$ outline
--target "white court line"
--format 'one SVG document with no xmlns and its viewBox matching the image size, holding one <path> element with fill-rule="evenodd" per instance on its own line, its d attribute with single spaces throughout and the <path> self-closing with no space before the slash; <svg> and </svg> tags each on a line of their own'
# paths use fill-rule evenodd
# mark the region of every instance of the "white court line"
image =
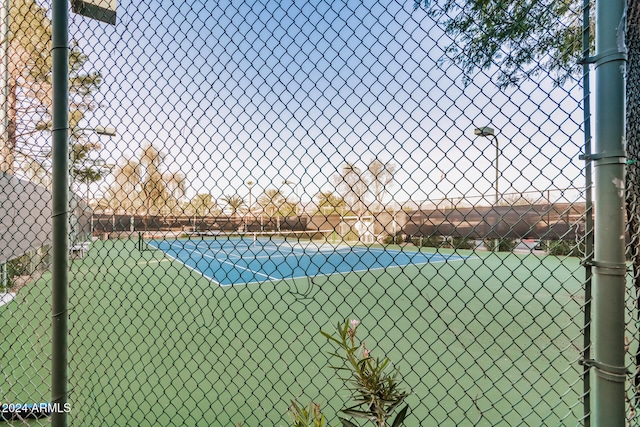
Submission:
<svg viewBox="0 0 640 427">
<path fill-rule="evenodd" d="M 187 242 L 197 248 L 188 252 L 196 252 L 202 256 L 252 273 L 256 276 L 262 276 L 273 281 L 278 281 L 308 277 L 326 277 L 337 274 L 344 275 L 352 273 L 372 272 L 394 268 L 400 268 L 408 266 L 422 266 L 432 264 L 478 259 L 478 257 L 463 257 L 459 255 L 443 255 L 435 253 L 417 252 L 407 252 L 400 250 L 388 250 L 380 248 L 355 248 L 355 250 L 351 247 L 334 251 L 337 253 L 369 253 L 373 251 L 384 253 L 394 252 L 399 253 L 409 253 L 436 256 L 443 258 L 439 260 L 428 260 L 418 263 L 410 263 L 402 265 L 393 265 L 385 267 L 366 268 L 341 272 L 337 271 L 330 273 L 317 274 L 313 276 L 303 276 L 274 277 L 260 272 L 239 266 L 233 263 L 204 253 L 198 250 L 198 245 L 190 242 Z M 233 286 L 240 286 L 263 283 L 263 281 L 258 281 L 224 284 L 209 276 L 197 269 L 186 265 L 183 261 L 172 256 L 163 251 L 168 257 L 182 264 L 218 285 L 222 287 Z M 250 259 L 267 259 L 271 260 L 280 258 L 285 259 L 287 254 L 280 253 L 281 256 L 266 255 Z M 245 258 L 237 254 L 237 259 L 246 259 Z M 160 247 L 151 246 L 162 251 Z M 303 249 L 302 254 L 306 253 Z M 186 244 L 181 247 L 184 248 Z"/>
<path fill-rule="evenodd" d="M 192 250 L 188 250 L 188 252 L 196 252 L 202 256 L 208 258 L 215 260 L 220 263 L 224 263 L 236 268 L 251 272 L 255 276 L 262 276 L 272 281 L 278 281 L 296 277 L 273 277 L 266 274 L 255 271 L 215 257 L 204 253 L 198 250 L 197 251 L 198 245 L 189 242 L 181 247 L 183 248 L 188 244 L 193 245 L 196 249 Z M 181 260 L 168 254 L 158 247 L 153 246 L 157 249 L 162 251 L 168 257 L 182 264 L 191 270 L 212 281 L 219 286 L 227 286 L 244 285 L 256 283 L 262 283 L 257 281 L 234 284 L 223 284 L 215 279 L 207 275 L 203 272 L 186 264 Z M 272 260 L 275 257 L 265 257 Z M 302 278 L 306 276 L 298 276 Z M 242 256 L 237 258 L 242 259 Z M 281 257 L 284 259 L 287 257 Z"/>
<path fill-rule="evenodd" d="M 254 274 L 254 276 L 257 275 L 265 277 L 271 280 L 280 280 L 280 278 L 276 278 L 260 272 L 243 267 L 227 261 L 226 260 L 222 260 L 212 256 L 199 251 L 200 250 L 194 250 L 190 252 L 196 252 L 203 256 L 203 257 L 212 259 L 217 261 L 218 262 L 232 266 L 232 267 L 241 269 L 250 272 Z"/>
<path fill-rule="evenodd" d="M 328 277 L 334 275 L 339 275 L 346 276 L 347 274 L 354 273 L 373 272 L 382 270 L 386 270 L 390 268 L 401 268 L 409 266 L 423 266 L 431 264 L 460 261 L 479 259 L 479 257 L 470 257 L 466 258 L 455 255 L 456 259 L 444 259 L 436 261 L 427 261 L 419 263 L 412 263 L 401 265 L 396 265 L 384 267 L 367 268 L 356 270 L 352 270 L 341 272 L 342 271 L 337 271 L 330 273 L 317 274 L 312 276 L 296 276 L 284 277 L 278 280 L 300 279 L 305 277 L 309 278 L 324 277 Z M 224 284 L 218 284 L 222 287 L 250 285 L 263 283 L 259 281 L 254 281 L 252 282 Z"/>
<path fill-rule="evenodd" d="M 220 286 L 222 286 L 220 282 L 219 282 L 214 278 L 207 275 L 203 272 L 186 264 L 179 259 L 174 257 L 161 249 L 149 243 L 148 244 L 148 245 L 153 247 L 157 250 L 159 250 L 163 252 L 166 257 L 170 258 L 170 259 L 179 263 L 186 267 L 188 269 L 196 273 Z"/>
<path fill-rule="evenodd" d="M 154 260 L 144 261 L 140 261 L 135 264 L 138 265 L 146 265 L 160 263 L 164 262 L 168 262 L 171 260 L 163 259 L 152 259 Z"/>
</svg>

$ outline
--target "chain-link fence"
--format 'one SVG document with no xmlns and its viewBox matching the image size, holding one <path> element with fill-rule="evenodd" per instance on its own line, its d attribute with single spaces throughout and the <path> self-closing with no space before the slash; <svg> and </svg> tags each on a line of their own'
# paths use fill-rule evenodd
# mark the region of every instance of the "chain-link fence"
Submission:
<svg viewBox="0 0 640 427">
<path fill-rule="evenodd" d="M 14 405 L 45 404 L 30 425 L 45 425 L 48 409 L 69 411 L 70 425 L 141 425 L 300 426 L 289 419 L 314 401 L 333 427 L 343 418 L 360 425 L 388 413 L 387 426 L 408 406 L 404 425 L 589 425 L 589 380 L 581 360 L 590 358 L 590 263 L 593 247 L 590 165 L 579 157 L 589 153 L 589 113 L 580 73 L 582 4 L 535 2 L 525 4 L 391 1 L 383 2 L 245 2 L 177 1 L 119 2 L 115 26 L 70 14 L 69 145 L 69 404 L 63 408 L 51 408 L 51 274 L 47 272 L 51 239 L 51 4 L 37 0 L 10 0 L 4 13 L 2 66 L 4 118 L 0 186 L 2 227 L 1 352 L 3 416 L 26 416 Z M 383 397 L 383 404 L 360 403 L 356 396 Z M 364 375 L 356 384 L 342 380 L 358 373 Z M 346 324 L 342 350 L 337 329 Z M 635 294 L 627 297 L 631 320 Z M 366 382 L 377 374 L 390 380 Z M 636 327 L 629 322 L 630 346 Z M 391 365 L 378 372 L 387 356 Z"/>
</svg>

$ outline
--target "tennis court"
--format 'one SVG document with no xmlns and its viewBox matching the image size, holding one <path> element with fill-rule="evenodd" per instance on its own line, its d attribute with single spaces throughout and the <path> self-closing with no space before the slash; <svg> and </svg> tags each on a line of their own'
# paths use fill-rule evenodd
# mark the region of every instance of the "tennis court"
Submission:
<svg viewBox="0 0 640 427">
<path fill-rule="evenodd" d="M 466 259 L 461 256 L 360 246 L 332 243 L 329 234 L 288 232 L 290 233 L 259 233 L 231 234 L 219 233 L 208 235 L 195 234 L 184 238 L 152 240 L 147 242 L 150 247 L 160 250 L 168 257 L 179 262 L 210 280 L 222 286 L 239 285 L 271 281 L 379 270 L 397 267 L 459 261 Z"/>
<path fill-rule="evenodd" d="M 580 412 L 579 352 L 581 300 L 580 267 L 578 259 L 444 250 L 421 252 L 411 247 L 351 247 L 355 251 L 371 251 L 371 259 L 385 255 L 424 264 L 330 275 L 307 278 L 280 281 L 262 280 L 260 286 L 221 286 L 159 250 L 138 251 L 134 240 L 96 241 L 86 256 L 70 265 L 74 286 L 70 295 L 72 329 L 70 341 L 73 425 L 174 425 L 177 419 L 184 425 L 283 425 L 291 398 L 320 400 L 333 422 L 344 402 L 340 383 L 330 368 L 332 347 L 318 334 L 344 318 L 361 319 L 362 334 L 379 355 L 389 355 L 406 382 L 412 418 L 434 425 L 445 419 L 448 425 L 492 425 L 519 425 L 525 417 L 528 425 L 577 425 Z M 49 273 L 40 280 L 22 290 L 16 298 L 0 308 L 7 334 L 0 347 L 8 359 L 5 384 L 20 384 L 8 390 L 7 401 L 49 400 L 48 376 L 40 374 L 50 358 L 50 335 L 42 332 L 50 322 Z M 257 246 L 226 248 L 227 255 L 242 254 L 241 264 L 266 251 Z M 287 245 L 279 242 L 273 258 L 303 259 L 299 248 L 285 257 Z M 200 242 L 203 246 L 214 238 L 164 240 L 175 245 Z M 320 245 L 316 258 L 329 251 L 327 246 Z M 436 263 L 437 254 L 447 261 Z M 345 246 L 335 246 L 339 255 Z M 532 387 L 537 380 L 545 386 Z"/>
</svg>

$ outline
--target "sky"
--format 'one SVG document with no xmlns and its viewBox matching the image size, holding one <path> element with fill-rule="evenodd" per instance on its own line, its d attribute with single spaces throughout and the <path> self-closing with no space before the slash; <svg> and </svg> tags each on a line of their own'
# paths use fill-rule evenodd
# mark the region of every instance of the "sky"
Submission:
<svg viewBox="0 0 640 427">
<path fill-rule="evenodd" d="M 581 88 L 571 82 L 558 89 L 548 77 L 501 91 L 494 83 L 493 69 L 475 75 L 468 85 L 463 84 L 461 71 L 443 53 L 453 41 L 421 10 L 413 10 L 413 1 L 215 1 L 197 0 L 129 2 L 119 1 L 117 25 L 111 26 L 72 14 L 70 35 L 89 56 L 88 67 L 101 72 L 105 80 L 96 96 L 101 106 L 88 121 L 88 126 L 107 125 L 117 128 L 118 137 L 100 140 L 105 148 L 100 156 L 109 164 L 137 157 L 142 146 L 151 143 L 166 154 L 165 168 L 184 173 L 187 178 L 187 197 L 209 192 L 216 198 L 231 194 L 248 195 L 247 181 L 254 181 L 253 197 L 268 188 L 278 188 L 307 202 L 320 191 L 334 190 L 332 178 L 346 161 L 364 169 L 373 158 L 397 164 L 396 183 L 389 191 L 388 202 L 425 201 L 462 197 L 476 201 L 493 199 L 495 175 L 495 139 L 474 136 L 473 128 L 488 125 L 496 129 L 499 150 L 500 193 L 524 192 L 534 198 L 549 196 L 551 188 L 584 187 L 583 162 L 578 159 L 583 144 L 581 98 Z M 578 197 L 580 191 L 552 191 L 567 198 Z M 98 195 L 109 182 L 109 178 L 91 190 Z"/>
</svg>

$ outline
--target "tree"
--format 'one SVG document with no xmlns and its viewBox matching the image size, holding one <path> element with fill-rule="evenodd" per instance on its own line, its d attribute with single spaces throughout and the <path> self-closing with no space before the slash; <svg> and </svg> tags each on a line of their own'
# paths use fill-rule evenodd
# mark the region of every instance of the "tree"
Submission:
<svg viewBox="0 0 640 427">
<path fill-rule="evenodd" d="M 189 201 L 189 205 L 192 215 L 201 216 L 215 215 L 219 214 L 219 209 L 216 202 L 211 194 L 198 194 Z"/>
<path fill-rule="evenodd" d="M 160 171 L 160 167 L 164 160 L 165 154 L 159 151 L 151 144 L 144 146 L 141 155 L 140 164 L 144 169 L 141 182 L 141 195 L 146 211 L 147 216 L 151 214 L 153 209 L 153 214 L 158 214 L 166 197 L 166 189 L 162 174 Z"/>
<path fill-rule="evenodd" d="M 317 205 L 321 213 L 325 215 L 335 213 L 338 208 L 342 208 L 346 205 L 344 199 L 335 193 L 330 191 L 321 191 L 316 195 Z"/>
<path fill-rule="evenodd" d="M 498 83 L 503 87 L 515 85 L 523 80 L 542 73 L 550 73 L 559 84 L 572 76 L 578 76 L 583 69 L 579 62 L 582 57 L 582 2 L 574 0 L 561 1 L 547 0 L 524 0 L 502 1 L 470 0 L 414 0 L 414 9 L 424 8 L 430 16 L 440 23 L 454 41 L 446 48 L 445 55 L 459 65 L 465 74 L 465 82 L 469 82 L 475 72 L 495 66 L 498 74 Z"/>
<path fill-rule="evenodd" d="M 340 171 L 333 176 L 333 181 L 339 194 L 341 195 L 349 209 L 357 215 L 363 215 L 367 208 L 366 195 L 368 188 L 362 170 L 352 163 L 345 163 Z"/>
<path fill-rule="evenodd" d="M 238 195 L 225 195 L 222 199 L 223 202 L 226 203 L 231 213 L 231 218 L 236 218 L 239 212 L 242 212 L 246 204 L 246 203 L 242 197 Z"/>
<path fill-rule="evenodd" d="M 249 180 L 245 182 L 245 183 L 249 191 L 249 203 L 247 209 L 249 213 L 251 213 L 253 208 L 253 202 L 252 193 L 252 189 L 255 184 L 256 183 L 252 180 Z"/>
<path fill-rule="evenodd" d="M 104 208 L 108 208 L 115 212 L 129 213 L 131 214 L 136 213 L 138 209 L 142 206 L 142 202 L 139 196 L 139 184 L 141 181 L 141 171 L 140 164 L 136 161 L 132 159 L 126 159 L 124 163 L 117 167 L 114 172 L 114 182 L 109 190 L 105 201 L 99 204 Z"/>
<path fill-rule="evenodd" d="M 560 84 L 570 77 L 578 76 L 582 70 L 580 63 L 584 50 L 588 54 L 593 46 L 593 36 L 588 50 L 582 46 L 582 2 L 577 0 L 556 1 L 550 0 L 516 0 L 511 2 L 478 0 L 437 0 L 432 4 L 430 0 L 414 0 L 414 8 L 424 7 L 429 15 L 441 22 L 455 41 L 446 51 L 465 72 L 466 82 L 477 69 L 486 69 L 495 64 L 499 69 L 499 83 L 503 86 L 511 86 L 530 76 L 546 72 L 555 77 Z M 640 98 L 637 93 L 640 82 L 640 2 L 628 0 L 626 15 L 626 45 L 627 49 L 626 76 L 626 148 L 627 152 L 626 209 L 631 240 L 629 247 L 632 260 L 636 295 L 640 295 L 640 126 Z M 640 403 L 640 368 L 634 375 L 635 403 Z M 640 346 L 635 354 L 636 366 L 640 366 Z M 593 26 L 589 29 L 591 34 L 595 32 Z M 640 303 L 637 315 L 640 320 Z"/>
<path fill-rule="evenodd" d="M 9 38 L 1 38 L 7 52 L 6 101 L 5 109 L 7 116 L 7 130 L 1 142 L 1 154 L 0 171 L 14 173 L 18 155 L 20 164 L 27 164 L 22 168 L 33 169 L 36 165 L 48 171 L 48 160 L 50 156 L 50 147 L 40 145 L 33 142 L 29 136 L 51 128 L 52 78 L 51 35 L 51 21 L 45 8 L 34 0 L 12 0 L 9 12 Z M 71 131 L 70 140 L 73 147 L 74 176 L 87 183 L 99 179 L 100 174 L 97 169 L 80 165 L 90 151 L 100 148 L 95 144 L 87 143 L 84 137 L 76 132 L 79 122 L 83 119 L 86 112 L 97 108 L 90 95 L 99 87 L 102 79 L 98 72 L 86 72 L 84 68 L 87 58 L 80 49 L 77 43 L 72 43 L 69 55 L 70 127 Z"/>
<path fill-rule="evenodd" d="M 394 180 L 394 176 L 397 168 L 396 164 L 390 162 L 386 164 L 377 159 L 373 159 L 368 165 L 367 172 L 370 190 L 373 195 L 375 204 L 372 210 L 375 212 L 381 212 L 384 208 L 384 199 L 387 195 L 388 191 Z"/>
<path fill-rule="evenodd" d="M 180 200 L 184 198 L 185 194 L 186 177 L 182 173 L 173 171 L 167 171 L 162 174 L 162 179 L 165 185 L 164 200 L 165 205 L 169 210 L 171 212 L 177 215 L 183 213 L 179 205 Z"/>
<path fill-rule="evenodd" d="M 163 171 L 165 155 L 156 149 L 151 143 L 141 149 L 139 160 L 133 159 L 124 159 L 114 172 L 114 181 L 111 185 L 104 200 L 100 201 L 99 206 L 113 210 L 133 214 L 142 212 L 146 215 L 157 215 L 164 211 L 179 213 L 180 201 L 185 195 L 185 179 L 183 174 L 177 172 Z"/>
<path fill-rule="evenodd" d="M 284 217 L 295 213 L 295 208 L 293 204 L 288 201 L 280 191 L 274 188 L 266 189 L 264 193 L 258 197 L 257 203 L 266 216 L 270 218 L 277 217 Z"/>
<path fill-rule="evenodd" d="M 378 159 L 374 158 L 369 163 L 366 170 L 362 170 L 352 163 L 345 163 L 340 171 L 334 175 L 332 179 L 338 193 L 352 212 L 359 216 L 363 214 L 368 210 L 376 213 L 384 210 L 384 200 L 393 181 L 397 166 L 392 162 L 384 163 Z M 374 202 L 370 202 L 370 195 Z"/>
<path fill-rule="evenodd" d="M 464 4 L 451 0 L 444 0 L 443 7 L 430 9 L 430 0 L 415 0 L 415 7 L 425 6 L 431 15 L 441 20 L 449 33 L 459 41 L 466 42 L 464 53 L 459 53 L 454 45 L 449 48 L 455 61 L 461 64 L 468 77 L 479 67 L 485 69 L 494 64 L 502 69 L 499 81 L 504 86 L 514 85 L 522 79 L 546 70 L 555 75 L 559 83 L 581 71 L 579 64 L 584 49 L 581 40 L 581 1 L 571 1 L 557 2 L 549 0 L 502 2 L 486 2 L 482 0 L 471 0 Z M 635 293 L 640 296 L 640 127 L 640 100 L 638 89 L 640 82 L 640 2 L 628 0 L 626 15 L 626 40 L 627 52 L 626 75 L 626 148 L 627 152 L 626 209 L 629 234 L 632 240 L 628 246 L 633 267 Z M 636 369 L 633 381 L 635 389 L 634 403 L 640 403 L 640 370 Z M 635 365 L 640 367 L 640 346 L 635 353 Z M 637 316 L 640 320 L 640 304 L 636 304 L 638 308 Z"/>
</svg>

